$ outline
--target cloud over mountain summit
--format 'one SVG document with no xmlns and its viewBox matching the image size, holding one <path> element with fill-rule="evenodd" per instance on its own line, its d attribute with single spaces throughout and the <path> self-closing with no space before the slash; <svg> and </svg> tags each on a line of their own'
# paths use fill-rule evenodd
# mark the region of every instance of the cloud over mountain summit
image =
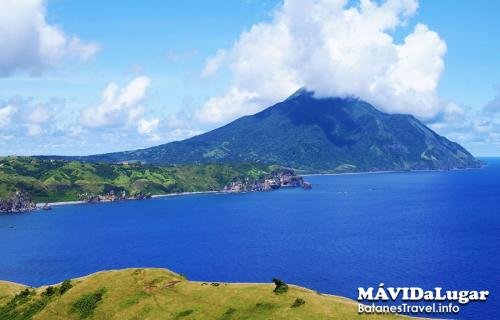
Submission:
<svg viewBox="0 0 500 320">
<path fill-rule="evenodd" d="M 228 68 L 232 76 L 226 92 L 220 96 L 209 98 L 197 112 L 198 120 L 209 123 L 221 123 L 258 110 L 285 98 L 300 87 L 315 91 L 318 96 L 356 96 L 372 103 L 384 111 L 398 113 L 409 113 L 422 118 L 432 118 L 444 110 L 437 94 L 437 88 L 444 65 L 443 58 L 446 52 L 446 44 L 437 33 L 419 22 L 400 44 L 393 39 L 392 32 L 405 25 L 418 9 L 418 0 L 389 0 L 380 4 L 374 1 L 363 0 L 357 5 L 349 6 L 347 0 L 286 0 L 272 13 L 271 21 L 258 23 L 240 34 L 239 39 L 228 49 L 220 49 L 212 59 L 208 59 L 203 76 L 212 75 L 220 68 Z"/>
</svg>

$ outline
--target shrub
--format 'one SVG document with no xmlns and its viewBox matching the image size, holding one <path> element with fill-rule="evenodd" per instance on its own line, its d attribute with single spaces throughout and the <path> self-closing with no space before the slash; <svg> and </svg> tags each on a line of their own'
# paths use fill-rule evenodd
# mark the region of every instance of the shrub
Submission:
<svg viewBox="0 0 500 320">
<path fill-rule="evenodd" d="M 31 290 L 28 288 L 26 288 L 23 290 L 18 294 L 16 295 L 20 298 L 26 298 L 31 294 Z"/>
<path fill-rule="evenodd" d="M 55 293 L 56 289 L 55 291 L 54 287 L 50 286 L 48 286 L 43 294 L 50 297 L 51 296 Z"/>
<path fill-rule="evenodd" d="M 296 308 L 302 306 L 304 303 L 305 305 L 305 300 L 304 300 L 301 298 L 297 298 L 291 306 L 292 308 Z"/>
<path fill-rule="evenodd" d="M 49 300 L 50 299 L 43 299 L 39 300 L 36 300 L 28 304 L 26 308 L 22 311 L 22 313 L 20 317 L 19 316 L 15 318 L 13 318 L 17 320 L 20 319 L 32 319 L 34 315 L 35 315 L 45 308 Z"/>
<path fill-rule="evenodd" d="M 24 289 L 7 303 L 0 307 L 0 319 L 5 320 L 27 320 L 31 319 L 42 310 L 43 310 L 50 301 L 51 297 L 44 294 L 43 293 L 41 299 L 37 299 L 36 292 L 28 289 Z"/>
<path fill-rule="evenodd" d="M 70 280 L 64 280 L 59 289 L 59 294 L 62 295 L 70 289 L 72 288 L 72 285 Z"/>
<path fill-rule="evenodd" d="M 191 309 L 187 309 L 187 310 L 182 311 L 176 314 L 175 319 L 179 319 L 190 315 L 195 311 Z"/>
<path fill-rule="evenodd" d="M 102 300 L 102 297 L 105 292 L 104 288 L 100 289 L 100 290 L 90 293 L 81 296 L 78 300 L 73 303 L 72 308 L 72 312 L 77 312 L 82 320 L 92 315 L 99 302 Z"/>
<path fill-rule="evenodd" d="M 272 281 L 276 286 L 274 290 L 275 295 L 276 294 L 280 294 L 285 293 L 288 291 L 288 285 L 283 281 L 279 279 L 275 278 L 273 278 Z"/>
</svg>

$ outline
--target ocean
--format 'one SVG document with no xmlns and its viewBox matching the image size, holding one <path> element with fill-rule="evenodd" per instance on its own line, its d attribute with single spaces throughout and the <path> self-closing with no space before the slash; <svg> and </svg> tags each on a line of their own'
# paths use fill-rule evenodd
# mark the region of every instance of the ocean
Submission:
<svg viewBox="0 0 500 320">
<path fill-rule="evenodd" d="M 203 194 L 158 198 L 141 201 L 55 206 L 53 210 L 22 214 L 0 215 L 0 279 L 36 286 L 54 283 L 106 269 L 137 267 L 163 267 L 184 275 L 191 280 L 231 282 L 270 282 L 273 277 L 322 292 L 357 299 L 358 287 L 378 287 L 381 282 L 387 287 L 420 287 L 424 289 L 439 287 L 451 290 L 490 290 L 488 302 L 472 302 L 462 306 L 458 316 L 438 316 L 442 318 L 475 319 L 500 319 L 500 158 L 484 158 L 487 166 L 481 169 L 449 171 L 307 176 L 306 180 L 312 183 L 313 190 L 285 189 L 270 192 L 235 194 Z"/>
</svg>

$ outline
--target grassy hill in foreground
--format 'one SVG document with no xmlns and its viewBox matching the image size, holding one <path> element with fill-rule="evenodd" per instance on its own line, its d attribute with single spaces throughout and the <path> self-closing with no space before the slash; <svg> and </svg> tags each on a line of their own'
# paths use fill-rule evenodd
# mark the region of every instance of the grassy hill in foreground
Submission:
<svg viewBox="0 0 500 320">
<path fill-rule="evenodd" d="M 133 195 L 138 193 L 151 194 L 165 194 L 179 192 L 210 191 L 216 191 L 220 190 L 229 183 L 239 179 L 259 179 L 271 172 L 276 167 L 253 164 L 238 164 L 228 165 L 218 164 L 166 166 L 144 165 L 139 163 L 121 164 L 97 163 L 84 163 L 76 161 L 54 160 L 46 160 L 29 157 L 5 157 L 0 159 L 0 199 L 4 199 L 17 190 L 25 192 L 37 202 L 49 202 L 79 200 L 79 195 L 84 194 L 102 195 L 112 191 L 117 195 L 124 191 L 129 195 Z"/>
<path fill-rule="evenodd" d="M 274 293 L 275 284 L 251 284 L 196 282 L 187 281 L 184 277 L 164 269 L 124 269 L 124 270 L 100 272 L 86 277 L 75 279 L 66 284 L 26 290 L 24 286 L 7 282 L 0 282 L 0 318 L 4 320 L 47 319 L 162 319 L 310 319 L 401 319 L 406 317 L 391 315 L 373 315 L 361 316 L 357 314 L 357 303 L 349 299 L 323 294 L 297 286 L 290 286 L 287 292 L 279 294 Z"/>
</svg>

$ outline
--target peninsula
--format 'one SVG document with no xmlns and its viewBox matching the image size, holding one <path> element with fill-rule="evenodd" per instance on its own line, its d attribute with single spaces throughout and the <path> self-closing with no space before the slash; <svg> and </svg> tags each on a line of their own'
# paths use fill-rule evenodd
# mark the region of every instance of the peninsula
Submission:
<svg viewBox="0 0 500 320">
<path fill-rule="evenodd" d="M 201 164 L 160 166 L 136 162 L 111 164 L 107 163 L 89 163 L 61 160 L 47 160 L 30 157 L 6 157 L 0 159 L 0 212 L 12 212 L 31 211 L 37 208 L 36 203 L 41 204 L 55 202 L 77 201 L 93 203 L 126 200 L 140 200 L 149 198 L 153 195 L 162 195 L 197 192 L 241 192 L 274 190 L 283 187 L 302 187 L 306 190 L 312 186 L 306 182 L 292 170 L 280 167 L 255 164 Z M 48 210 L 48 205 L 40 207 Z"/>
</svg>

